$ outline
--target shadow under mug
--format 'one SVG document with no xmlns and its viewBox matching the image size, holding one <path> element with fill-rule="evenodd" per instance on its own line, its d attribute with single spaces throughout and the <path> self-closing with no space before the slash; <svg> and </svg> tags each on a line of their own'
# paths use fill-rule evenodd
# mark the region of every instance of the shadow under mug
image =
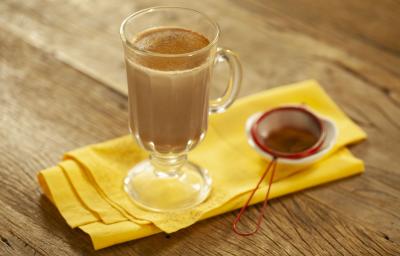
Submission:
<svg viewBox="0 0 400 256">
<path fill-rule="evenodd" d="M 124 48 L 127 74 L 129 97 L 129 118 L 130 130 L 139 145 L 150 153 L 150 158 L 135 165 L 129 172 L 124 181 L 124 188 L 136 204 L 148 210 L 159 211 L 174 211 L 193 207 L 204 201 L 210 193 L 212 180 L 205 169 L 187 160 L 187 153 L 204 138 L 207 129 L 209 113 L 219 113 L 225 111 L 237 97 L 241 85 L 242 69 L 237 56 L 231 50 L 217 47 L 220 31 L 218 25 L 205 15 L 197 11 L 185 8 L 171 7 L 155 7 L 136 12 L 125 19 L 121 25 L 120 32 Z M 173 54 L 167 54 L 147 51 L 137 47 L 134 43 L 139 34 L 152 29 L 162 29 L 166 30 L 170 29 L 182 29 L 202 35 L 209 41 L 208 45 L 198 50 L 192 52 Z M 214 100 L 209 100 L 209 94 L 211 83 L 211 77 L 214 66 L 225 61 L 230 66 L 230 77 L 224 95 Z"/>
</svg>

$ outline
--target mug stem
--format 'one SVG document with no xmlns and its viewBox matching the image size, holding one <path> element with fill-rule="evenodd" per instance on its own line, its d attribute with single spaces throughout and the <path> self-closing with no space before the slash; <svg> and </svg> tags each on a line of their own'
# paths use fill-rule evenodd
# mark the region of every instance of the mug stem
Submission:
<svg viewBox="0 0 400 256">
<path fill-rule="evenodd" d="M 187 160 L 187 155 L 186 153 L 176 154 L 165 154 L 153 152 L 150 155 L 150 161 L 151 163 L 154 167 L 154 174 L 159 177 L 162 178 L 175 178 L 181 176 L 183 172 L 182 172 L 181 168 L 186 164 Z"/>
</svg>

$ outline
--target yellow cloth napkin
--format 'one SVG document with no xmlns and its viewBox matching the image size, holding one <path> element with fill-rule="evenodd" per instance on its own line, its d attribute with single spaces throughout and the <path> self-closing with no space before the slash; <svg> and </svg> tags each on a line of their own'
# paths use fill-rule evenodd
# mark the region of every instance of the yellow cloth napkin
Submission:
<svg viewBox="0 0 400 256">
<path fill-rule="evenodd" d="M 364 168 L 362 161 L 352 156 L 345 146 L 365 138 L 366 134 L 343 113 L 316 82 L 311 80 L 270 90 L 238 100 L 225 114 L 211 115 L 209 129 L 205 140 L 189 154 L 190 160 L 208 169 L 213 181 L 213 189 L 208 199 L 197 207 L 174 214 L 149 212 L 137 207 L 123 190 L 122 182 L 128 171 L 134 164 L 146 158 L 147 154 L 138 147 L 130 136 L 126 136 L 106 142 L 89 146 L 67 153 L 63 161 L 56 166 L 39 172 L 38 179 L 44 193 L 55 205 L 71 227 L 79 227 L 91 237 L 95 250 L 118 243 L 150 235 L 162 231 L 173 232 L 190 225 L 199 220 L 241 207 L 249 192 L 255 185 L 267 164 L 248 144 L 244 129 L 244 125 L 248 117 L 254 113 L 285 104 L 304 103 L 321 115 L 331 118 L 336 124 L 339 130 L 339 136 L 334 148 L 329 156 L 305 170 L 293 168 L 277 171 L 271 191 L 271 198 L 294 192 L 306 188 L 362 172 Z M 266 185 L 264 184 L 255 195 L 252 203 L 263 201 Z"/>
</svg>

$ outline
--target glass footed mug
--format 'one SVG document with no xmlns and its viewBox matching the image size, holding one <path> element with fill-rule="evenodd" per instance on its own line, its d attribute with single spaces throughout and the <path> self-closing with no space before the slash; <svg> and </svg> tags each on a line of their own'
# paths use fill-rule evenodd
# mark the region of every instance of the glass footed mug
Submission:
<svg viewBox="0 0 400 256">
<path fill-rule="evenodd" d="M 239 92 L 242 74 L 240 62 L 235 54 L 229 50 L 217 47 L 220 32 L 217 24 L 200 12 L 191 9 L 172 7 L 157 7 L 143 10 L 132 14 L 123 21 L 120 30 L 124 48 L 127 74 L 129 97 L 129 122 L 131 132 L 140 146 L 150 152 L 150 158 L 135 165 L 129 172 L 124 181 L 124 188 L 136 204 L 145 209 L 155 211 L 174 211 L 193 207 L 204 201 L 210 193 L 212 181 L 205 169 L 187 160 L 187 153 L 203 139 L 207 130 L 208 114 L 222 112 L 233 103 Z M 147 51 L 139 48 L 133 44 L 134 38 L 144 31 L 157 28 L 166 30 L 179 28 L 195 32 L 204 36 L 209 42 L 206 46 L 192 52 L 175 54 L 166 54 Z M 230 69 L 230 79 L 225 93 L 222 97 L 209 101 L 209 89 L 213 66 L 221 62 L 228 62 Z"/>
</svg>

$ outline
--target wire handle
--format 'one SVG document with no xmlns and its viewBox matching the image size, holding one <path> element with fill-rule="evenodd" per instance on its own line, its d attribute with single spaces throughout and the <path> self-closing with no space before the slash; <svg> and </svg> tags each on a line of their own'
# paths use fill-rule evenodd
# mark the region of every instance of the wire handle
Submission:
<svg viewBox="0 0 400 256">
<path fill-rule="evenodd" d="M 277 163 L 277 159 L 275 156 L 270 163 L 268 165 L 265 171 L 256 186 L 251 193 L 250 197 L 249 197 L 237 216 L 233 222 L 233 231 L 237 234 L 243 236 L 248 236 L 252 235 L 258 231 L 261 225 L 267 204 L 269 196 L 270 190 L 275 172 Z M 255 230 L 248 232 L 243 232 L 239 230 L 238 231 L 237 225 L 239 222 L 243 214 L 246 210 L 250 202 L 261 183 L 267 175 L 272 168 L 272 173 L 269 180 L 269 184 L 263 204 L 263 205 L 259 213 L 259 214 Z"/>
</svg>

